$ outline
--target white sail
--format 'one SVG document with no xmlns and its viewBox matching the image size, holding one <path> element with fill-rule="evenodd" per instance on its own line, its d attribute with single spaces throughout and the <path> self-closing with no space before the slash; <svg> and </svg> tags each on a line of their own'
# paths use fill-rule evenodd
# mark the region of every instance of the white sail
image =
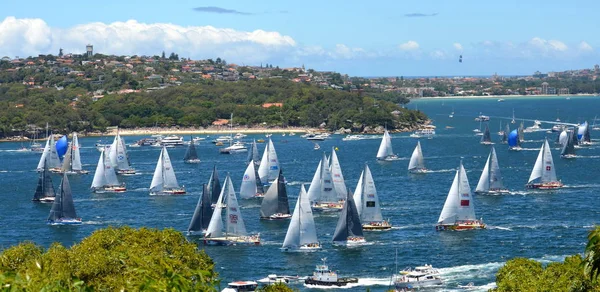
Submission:
<svg viewBox="0 0 600 292">
<path fill-rule="evenodd" d="M 365 163 L 365 167 L 363 171 L 364 175 L 362 175 L 362 192 L 361 207 L 362 211 L 360 214 L 361 222 L 380 222 L 384 220 L 381 213 L 381 209 L 375 184 L 369 167 Z"/>
<path fill-rule="evenodd" d="M 284 238 L 283 248 L 290 248 L 299 247 L 299 246 L 318 242 L 317 238 L 316 229 L 313 216 L 312 211 L 304 185 L 302 185 L 289 227 L 288 228 L 285 239 Z"/>
<path fill-rule="evenodd" d="M 72 158 L 71 167 L 73 171 L 80 171 L 82 170 L 82 166 L 80 152 L 80 145 L 78 141 L 78 137 L 76 132 L 74 132 L 73 135 L 71 147 L 72 147 Z"/>
<path fill-rule="evenodd" d="M 500 189 L 504 189 L 504 187 L 499 165 L 498 160 L 495 149 L 496 148 L 492 147 L 490 155 L 489 182 L 489 188 L 497 190 Z"/>
<path fill-rule="evenodd" d="M 247 234 L 244 222 L 241 213 L 233 185 L 233 184 L 229 175 L 226 178 L 224 186 L 224 193 L 227 197 L 226 198 L 226 231 L 227 235 L 247 236 Z"/>
<path fill-rule="evenodd" d="M 491 152 L 488 156 L 487 160 L 482 173 L 479 180 L 475 191 L 478 192 L 485 192 L 489 191 L 490 187 L 490 172 L 489 170 L 490 168 Z"/>
<path fill-rule="evenodd" d="M 109 158 L 104 155 L 103 158 L 105 184 L 109 186 L 117 186 L 122 184 L 118 181 L 118 179 L 115 170 L 115 169 L 111 164 Z M 106 153 L 106 151 L 103 152 Z"/>
<path fill-rule="evenodd" d="M 50 151 L 50 136 L 47 140 L 44 148 L 39 162 L 37 167 L 37 171 L 42 171 L 44 168 L 44 166 L 48 157 L 49 157 Z M 50 168 L 50 165 L 47 166 Z"/>
<path fill-rule="evenodd" d="M 222 188 L 216 204 L 208 226 L 206 232 L 205 236 L 208 238 L 215 238 L 223 236 L 223 228 L 222 209 L 226 206 L 223 206 L 222 202 L 225 195 L 225 188 Z"/>
<path fill-rule="evenodd" d="M 458 221 L 465 220 L 476 220 L 474 209 L 474 205 L 472 199 L 472 195 L 465 169 L 464 168 L 461 162 L 456 174 L 440 216 L 438 220 L 438 224 L 454 224 Z"/>
<path fill-rule="evenodd" d="M 316 201 L 323 202 L 339 202 L 339 196 L 334 186 L 333 181 L 332 175 L 328 167 L 329 163 L 325 153 L 323 153 L 323 157 L 321 163 L 321 171 L 320 194 Z"/>
<path fill-rule="evenodd" d="M 363 189 L 363 185 L 362 187 L 363 182 L 364 170 L 363 170 L 357 183 L 357 185 L 353 195 L 353 199 L 355 203 L 359 217 L 363 216 L 362 215 L 362 210 L 363 202 L 362 204 Z"/>
<path fill-rule="evenodd" d="M 267 179 L 269 174 L 269 143 L 267 143 L 264 150 L 259 167 L 258 172 L 260 178 L 262 183 L 268 183 Z"/>
<path fill-rule="evenodd" d="M 48 151 L 46 155 L 45 160 L 48 164 L 48 168 L 59 168 L 61 167 L 61 163 L 56 149 L 56 143 L 54 139 L 54 135 L 51 134 L 49 138 L 49 142 L 47 146 Z M 45 153 L 46 151 L 46 147 L 44 151 Z M 42 164 L 42 168 L 43 170 L 43 166 Z"/>
<path fill-rule="evenodd" d="M 111 163 L 113 167 L 117 167 L 118 165 L 118 160 L 117 158 L 118 154 L 117 147 L 118 149 L 119 139 L 119 135 L 118 132 L 114 139 L 112 144 L 110 145 L 109 150 L 109 156 Z"/>
<path fill-rule="evenodd" d="M 268 159 L 269 157 L 268 167 L 269 165 L 268 172 L 268 180 L 266 181 L 270 182 L 274 181 L 278 176 L 279 170 L 279 164 L 277 154 L 273 143 L 271 139 L 269 138 L 268 146 L 269 152 Z"/>
<path fill-rule="evenodd" d="M 156 167 L 154 173 L 153 178 L 151 182 L 150 189 L 151 192 L 159 192 L 163 190 L 163 185 L 164 179 L 162 162 L 163 160 L 163 155 L 164 151 L 161 151 Z M 163 150 L 165 149 L 163 146 Z"/>
<path fill-rule="evenodd" d="M 308 190 L 307 195 L 308 198 L 310 202 L 314 202 L 318 200 L 320 196 L 321 184 L 321 177 L 322 161 L 320 161 L 314 175 Z"/>
<path fill-rule="evenodd" d="M 408 170 L 423 169 L 425 168 L 424 164 L 424 160 L 421 148 L 420 141 L 418 141 L 416 146 L 411 156 L 408 168 Z"/>
<path fill-rule="evenodd" d="M 95 171 L 91 188 L 99 188 L 105 186 L 106 184 L 104 172 L 105 169 L 104 164 L 104 153 L 107 151 L 102 151 L 104 152 L 100 152 L 100 157 Z"/>
<path fill-rule="evenodd" d="M 558 141 L 559 143 L 559 144 L 563 146 L 567 144 L 568 136 L 568 132 L 565 130 L 564 130 L 560 133 Z"/>
<path fill-rule="evenodd" d="M 528 182 L 530 183 L 538 178 L 541 179 L 541 182 L 550 182 L 557 181 L 556 173 L 554 167 L 551 151 L 547 140 L 545 140 L 539 153 L 532 171 Z"/>
<path fill-rule="evenodd" d="M 331 171 L 334 186 L 338 195 L 338 199 L 342 200 L 346 198 L 347 194 L 347 189 L 344 178 L 338 158 L 334 147 L 331 156 L 331 164 L 330 173 Z"/>
<path fill-rule="evenodd" d="M 382 139 L 376 158 L 379 159 L 384 159 L 388 156 L 393 155 L 392 145 L 391 142 L 391 138 L 387 130 L 387 128 L 384 132 Z"/>
<path fill-rule="evenodd" d="M 163 177 L 164 175 L 163 182 L 164 188 L 179 188 L 179 187 L 172 164 L 171 160 L 168 153 L 167 148 L 163 147 L 162 152 L 164 153 L 160 156 L 162 157 Z"/>
<path fill-rule="evenodd" d="M 116 155 L 117 163 L 117 169 L 122 170 L 130 170 L 131 168 L 129 163 L 128 156 L 126 150 L 126 145 L 124 142 L 123 138 L 118 134 L 117 146 L 116 151 L 117 149 L 117 157 Z"/>
<path fill-rule="evenodd" d="M 246 199 L 254 197 L 257 193 L 257 189 L 255 171 L 255 163 L 249 163 L 243 176 L 242 182 L 240 188 L 240 198 Z"/>
</svg>

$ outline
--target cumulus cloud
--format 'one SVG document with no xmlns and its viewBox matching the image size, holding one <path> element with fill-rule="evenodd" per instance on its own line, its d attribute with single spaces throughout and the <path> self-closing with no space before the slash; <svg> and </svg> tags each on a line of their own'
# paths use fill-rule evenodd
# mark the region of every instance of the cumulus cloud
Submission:
<svg viewBox="0 0 600 292">
<path fill-rule="evenodd" d="M 455 49 L 459 51 L 463 51 L 463 46 L 459 43 L 454 43 L 453 46 Z"/>
<path fill-rule="evenodd" d="M 441 50 L 434 50 L 429 54 L 432 59 L 440 60 L 442 59 L 446 59 L 447 56 L 445 52 Z"/>
<path fill-rule="evenodd" d="M 335 59 L 351 59 L 362 56 L 366 54 L 365 50 L 361 48 L 352 48 L 347 46 L 343 44 L 337 44 L 332 52 L 329 53 L 329 56 Z"/>
<path fill-rule="evenodd" d="M 86 44 L 93 44 L 95 51 L 107 54 L 130 55 L 151 55 L 158 54 L 163 51 L 174 51 L 183 57 L 202 58 L 219 56 L 228 58 L 232 61 L 257 62 L 263 61 L 265 57 L 292 51 L 297 45 L 293 38 L 273 31 L 256 30 L 252 31 L 241 31 L 224 28 L 217 28 L 210 26 L 182 26 L 165 23 L 146 24 L 131 20 L 124 22 L 115 22 L 107 24 L 99 22 L 84 24 L 64 29 L 55 28 L 51 27 L 41 19 L 17 19 L 13 17 L 8 17 L 0 23 L 0 49 L 3 55 L 36 55 L 42 53 L 58 53 L 59 48 L 64 48 L 64 52 L 84 53 Z"/>
<path fill-rule="evenodd" d="M 210 6 L 207 6 L 203 7 L 197 7 L 192 9 L 199 12 L 211 13 L 222 14 L 228 14 L 247 15 L 251 15 L 254 13 L 243 12 L 232 9 L 228 9 L 220 7 Z"/>
<path fill-rule="evenodd" d="M 589 52 L 593 51 L 593 47 L 591 45 L 584 41 L 583 41 L 578 45 L 578 49 L 581 51 L 585 52 Z"/>
<path fill-rule="evenodd" d="M 399 45 L 399 49 L 405 51 L 413 51 L 419 49 L 419 44 L 415 41 L 410 40 L 405 43 L 403 43 Z"/>
<path fill-rule="evenodd" d="M 432 17 L 438 15 L 438 13 L 424 14 L 426 13 L 408 13 L 403 15 L 405 16 L 403 17 Z"/>
<path fill-rule="evenodd" d="M 556 40 L 545 40 L 538 37 L 534 37 L 527 43 L 531 46 L 540 50 L 547 51 L 558 51 L 563 52 L 568 50 L 568 46 L 564 43 L 560 41 Z"/>
</svg>

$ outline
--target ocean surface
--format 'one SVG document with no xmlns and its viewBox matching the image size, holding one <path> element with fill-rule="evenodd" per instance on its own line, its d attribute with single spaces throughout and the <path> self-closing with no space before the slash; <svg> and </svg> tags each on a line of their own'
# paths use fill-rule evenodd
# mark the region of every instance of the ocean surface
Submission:
<svg viewBox="0 0 600 292">
<path fill-rule="evenodd" d="M 433 99 L 413 101 L 408 106 L 426 112 L 437 127 L 437 134 L 431 139 L 421 139 L 426 166 L 433 171 L 424 175 L 409 175 L 407 171 L 408 159 L 418 141 L 407 133 L 391 135 L 394 151 L 401 157 L 400 161 L 381 163 L 374 160 L 380 141 L 380 135 L 357 141 L 342 141 L 343 136 L 335 135 L 321 143 L 321 151 L 313 151 L 313 143 L 300 137 L 274 134 L 272 138 L 285 176 L 292 210 L 302 183 L 308 187 L 323 152 L 336 148 L 347 186 L 354 190 L 364 163 L 368 163 L 373 174 L 385 218 L 389 218 L 394 226 L 391 231 L 366 233 L 367 245 L 353 248 L 334 247 L 331 242 L 338 214 L 319 215 L 315 218 L 318 235 L 324 247 L 323 251 L 311 253 L 284 253 L 280 250 L 289 222 L 259 221 L 259 200 L 239 200 L 248 232 L 261 232 L 262 246 L 205 247 L 195 238 L 191 238 L 213 258 L 222 280 L 221 289 L 231 280 L 256 280 L 272 274 L 309 276 L 322 257 L 342 276 L 360 277 L 359 285 L 350 289 L 363 292 L 367 287 L 375 292 L 391 288 L 390 276 L 399 270 L 424 264 L 431 264 L 440 270 L 445 281 L 444 290 L 461 290 L 456 287 L 472 281 L 480 291 L 494 287 L 496 271 L 511 257 L 524 257 L 546 262 L 563 260 L 565 256 L 583 252 L 588 231 L 600 220 L 600 178 L 600 131 L 592 131 L 593 146 L 577 149 L 577 159 L 566 160 L 559 157 L 558 147 L 553 143 L 557 134 L 544 131 L 525 134 L 524 150 L 519 152 L 508 151 L 507 146 L 499 143 L 498 129 L 511 120 L 513 109 L 518 123 L 510 125 L 513 130 L 524 119 L 525 127 L 533 125 L 532 120 L 555 121 L 558 116 L 564 122 L 578 123 L 586 120 L 591 124 L 600 111 L 600 97 L 553 97 L 549 98 L 505 98 L 504 103 L 493 99 Z M 209 142 L 214 135 L 198 146 L 201 163 L 197 165 L 183 164 L 184 148 L 168 148 L 179 182 L 188 189 L 188 195 L 173 197 L 150 197 L 147 190 L 161 149 L 153 147 L 128 148 L 130 160 L 140 175 L 124 177 L 128 191 L 122 194 L 93 194 L 89 190 L 100 152 L 93 146 L 99 138 L 80 138 L 83 165 L 91 174 L 70 177 L 76 209 L 85 224 L 78 226 L 49 226 L 45 224 L 51 205 L 30 202 L 39 176 L 35 171 L 40 153 L 16 152 L 21 143 L 0 143 L 0 179 L 4 189 L 0 206 L 0 249 L 28 240 L 46 246 L 55 241 L 71 246 L 99 228 L 123 225 L 136 227 L 171 228 L 185 232 L 200 194 L 202 184 L 208 181 L 213 165 L 217 166 L 222 182 L 228 173 L 238 191 L 245 168 L 246 154 L 228 155 L 219 154 L 218 148 Z M 434 228 L 461 158 L 467 171 L 471 187 L 475 188 L 491 146 L 479 145 L 480 136 L 475 136 L 472 130 L 481 126 L 473 120 L 481 113 L 492 117 L 489 123 L 505 184 L 512 192 L 505 195 L 474 195 L 475 211 L 490 227 L 486 230 L 455 232 L 437 232 Z M 557 175 L 567 187 L 556 191 L 529 191 L 524 188 L 545 136 L 550 139 Z M 126 136 L 126 144 L 144 137 Z M 250 135 L 245 140 L 264 138 L 264 135 Z M 308 290 L 304 285 L 295 284 L 295 289 Z M 54 176 L 54 184 L 58 188 L 59 176 Z M 103 143 L 110 143 L 113 137 L 105 137 Z M 550 123 L 542 123 L 543 128 L 552 128 Z M 259 145 L 262 154 L 265 143 Z M 448 116 L 453 109 L 454 118 Z"/>
</svg>

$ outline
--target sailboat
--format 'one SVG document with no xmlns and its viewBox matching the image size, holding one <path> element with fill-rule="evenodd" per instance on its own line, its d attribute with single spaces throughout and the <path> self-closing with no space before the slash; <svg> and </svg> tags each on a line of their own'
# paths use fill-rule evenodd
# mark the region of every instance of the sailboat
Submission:
<svg viewBox="0 0 600 292">
<path fill-rule="evenodd" d="M 495 149 L 492 145 L 491 150 L 476 188 L 474 193 L 485 193 L 489 194 L 506 193 L 510 192 L 504 187 L 502 177 L 500 171 L 498 160 Z"/>
<path fill-rule="evenodd" d="M 219 196 L 217 205 L 216 205 L 206 232 L 204 238 L 204 244 L 211 245 L 236 245 L 245 244 L 260 245 L 260 234 L 252 235 L 248 235 L 245 226 L 232 182 L 228 174 L 225 181 L 224 185 Z M 225 221 L 225 226 L 223 226 L 222 212 L 226 208 Z"/>
<path fill-rule="evenodd" d="M 248 148 L 245 146 L 243 142 L 239 141 L 233 142 L 234 139 L 233 134 L 233 114 L 231 114 L 230 121 L 229 120 L 230 129 L 229 146 L 224 148 L 219 149 L 220 154 L 234 154 L 239 153 L 248 152 Z M 242 138 L 243 134 L 239 133 L 236 135 L 236 139 Z"/>
<path fill-rule="evenodd" d="M 91 188 L 94 193 L 121 193 L 126 191 L 125 183 L 120 183 L 109 159 L 106 155 L 108 155 L 108 151 L 106 149 L 100 153 L 100 157 L 97 166 L 92 183 Z"/>
<path fill-rule="evenodd" d="M 575 145 L 573 144 L 573 140 L 572 136 L 575 135 L 574 132 L 568 132 L 567 136 L 561 149 L 561 158 L 564 158 L 571 159 L 576 157 L 575 152 Z M 567 133 L 564 131 L 563 131 L 563 132 Z M 562 132 L 561 135 L 562 137 Z"/>
<path fill-rule="evenodd" d="M 353 199 L 357 210 L 358 215 L 362 224 L 362 229 L 367 230 L 389 230 L 392 226 L 388 220 L 384 220 L 381 213 L 381 209 L 375 184 L 370 169 L 366 163 L 364 169 L 362 172 L 353 195 Z"/>
<path fill-rule="evenodd" d="M 60 159 L 59 159 L 57 150 L 56 149 L 56 145 L 53 134 L 50 134 L 47 140 L 39 162 L 37 167 L 37 171 L 40 172 L 44 169 L 44 165 L 47 164 L 48 168 L 51 172 L 59 172 L 61 167 Z"/>
<path fill-rule="evenodd" d="M 500 136 L 502 136 L 506 134 L 503 130 L 502 127 L 502 121 L 500 121 L 500 124 L 498 134 Z"/>
<path fill-rule="evenodd" d="M 209 225 L 213 212 L 211 205 L 210 191 L 207 184 L 203 184 L 203 191 L 199 199 L 195 209 L 194 213 L 187 230 L 188 235 L 202 234 L 206 231 Z"/>
<path fill-rule="evenodd" d="M 53 202 L 55 199 L 55 192 L 50 173 L 46 164 L 43 169 L 40 173 L 36 190 L 33 197 L 32 201 L 39 202 Z"/>
<path fill-rule="evenodd" d="M 347 189 L 344 178 L 339 161 L 336 151 L 336 147 L 332 147 L 332 153 L 330 159 L 330 170 L 332 177 L 334 187 L 336 190 L 339 200 L 344 200 L 347 194 Z"/>
<path fill-rule="evenodd" d="M 60 187 L 59 192 L 57 193 L 50 212 L 49 216 L 47 220 L 47 224 L 52 225 L 75 225 L 82 224 L 81 218 L 78 218 L 75 209 L 73 201 L 71 187 L 67 175 L 63 173 L 63 176 Z"/>
<path fill-rule="evenodd" d="M 377 160 L 390 161 L 398 160 L 398 156 L 393 153 L 392 146 L 391 138 L 386 128 L 384 132 L 380 146 L 376 156 Z"/>
<path fill-rule="evenodd" d="M 579 129 L 580 134 L 581 132 L 581 137 L 578 137 L 580 141 L 580 145 L 583 146 L 588 146 L 592 144 L 591 140 L 590 131 L 590 127 L 587 121 L 583 123 Z"/>
<path fill-rule="evenodd" d="M 518 151 L 522 150 L 521 143 L 519 137 L 518 130 L 516 129 L 512 131 L 511 131 L 508 137 L 508 140 L 509 150 Z"/>
<path fill-rule="evenodd" d="M 240 188 L 240 197 L 243 199 L 258 198 L 264 196 L 264 188 L 257 171 L 255 161 L 250 161 L 243 176 L 242 181 Z"/>
<path fill-rule="evenodd" d="M 480 123 L 479 128 L 474 129 L 473 131 L 475 134 L 475 136 L 479 136 L 483 135 L 482 130 L 481 132 L 482 125 L 482 121 L 480 118 L 479 123 Z"/>
<path fill-rule="evenodd" d="M 445 230 L 459 230 L 484 229 L 486 226 L 481 219 L 479 220 L 476 219 L 472 195 L 465 169 L 461 161 L 455 176 L 436 226 L 436 230 L 440 231 Z"/>
<path fill-rule="evenodd" d="M 326 212 L 331 211 L 338 211 L 342 210 L 344 201 L 340 200 L 333 182 L 331 172 L 328 166 L 328 160 L 324 152 L 316 170 L 307 193 L 309 200 L 314 211 L 322 211 Z"/>
<path fill-rule="evenodd" d="M 184 163 L 188 163 L 192 164 L 196 163 L 200 163 L 200 160 L 197 153 L 195 145 L 193 139 L 191 139 L 185 154 L 184 157 Z"/>
<path fill-rule="evenodd" d="M 491 140 L 491 136 L 488 124 L 487 123 L 484 132 L 480 141 L 480 144 L 487 145 L 492 145 L 493 143 Z"/>
<path fill-rule="evenodd" d="M 574 135 L 570 136 L 572 140 L 573 144 L 576 148 L 577 148 L 581 147 L 578 145 L 580 145 L 578 137 L 579 128 L 577 126 L 572 130 L 573 134 Z"/>
<path fill-rule="evenodd" d="M 511 124 L 515 124 L 516 123 L 515 116 L 515 112 L 513 108 L 513 110 Z"/>
<path fill-rule="evenodd" d="M 344 245 L 348 246 L 364 244 L 366 241 L 363 234 L 363 230 L 358 212 L 352 194 L 348 190 L 348 194 L 343 206 L 342 210 L 340 213 L 336 228 L 333 237 L 333 245 Z"/>
<path fill-rule="evenodd" d="M 216 167 L 214 164 L 213 169 L 213 170 L 209 179 L 208 184 L 209 191 L 211 200 L 211 206 L 215 206 L 217 202 L 222 189 L 219 179 L 218 174 Z"/>
<path fill-rule="evenodd" d="M 543 143 L 539 153 L 527 184 L 526 183 L 526 188 L 533 189 L 554 189 L 559 188 L 564 185 L 557 179 L 550 147 L 549 146 L 547 139 L 545 139 L 544 143 Z"/>
<path fill-rule="evenodd" d="M 304 185 L 302 183 L 301 188 L 293 214 L 283 243 L 282 250 L 285 251 L 313 251 L 320 250 L 321 246 L 317 238 L 315 223 L 312 211 Z"/>
<path fill-rule="evenodd" d="M 261 204 L 260 215 L 260 219 L 276 220 L 283 219 L 288 219 L 292 216 L 290 213 L 287 192 L 285 184 L 285 180 L 282 173 L 282 171 L 280 168 L 278 175 L 278 177 L 269 188 L 265 194 Z"/>
<path fill-rule="evenodd" d="M 77 133 L 73 133 L 73 138 L 71 143 L 69 146 L 65 155 L 61 169 L 60 173 L 75 174 L 86 174 L 90 173 L 86 170 L 82 170 L 82 166 L 78 140 Z"/>
<path fill-rule="evenodd" d="M 506 128 L 502 135 L 501 142 L 503 144 L 508 144 L 508 136 L 510 132 L 510 129 L 508 124 L 506 124 Z"/>
<path fill-rule="evenodd" d="M 563 129 L 557 137 L 556 144 L 559 144 L 564 147 L 568 140 L 572 139 L 567 130 L 565 129 L 564 131 Z M 574 144 L 573 145 L 574 147 Z"/>
<path fill-rule="evenodd" d="M 424 165 L 424 160 L 422 151 L 420 143 L 420 141 L 418 141 L 416 146 L 412 153 L 408 167 L 408 171 L 411 173 L 416 174 L 424 174 L 428 171 L 427 170 Z"/>
<path fill-rule="evenodd" d="M 171 162 L 169 155 L 165 146 L 163 146 L 154 173 L 152 181 L 150 187 L 150 195 L 181 195 L 186 193 L 185 187 L 180 187 L 177 181 Z"/>
<path fill-rule="evenodd" d="M 265 148 L 260 164 L 258 171 L 259 176 L 261 181 L 266 184 L 271 183 L 277 178 L 279 169 L 279 164 L 277 154 L 275 148 L 271 139 L 270 138 Z"/>
<path fill-rule="evenodd" d="M 256 142 L 256 140 L 252 140 L 254 141 L 250 144 L 250 148 L 248 152 L 247 163 L 249 163 L 252 161 L 254 162 L 256 167 L 258 167 L 260 164 L 259 153 L 258 148 Z"/>
<path fill-rule="evenodd" d="M 519 139 L 519 142 L 522 143 L 523 143 L 525 139 L 524 138 L 524 122 L 522 121 L 519 126 L 518 131 L 519 137 L 518 135 Z"/>
<path fill-rule="evenodd" d="M 126 149 L 126 145 L 120 134 L 118 130 L 114 140 L 109 149 L 109 157 L 112 165 L 116 170 L 118 175 L 136 175 L 135 169 L 130 166 L 129 158 Z"/>
</svg>

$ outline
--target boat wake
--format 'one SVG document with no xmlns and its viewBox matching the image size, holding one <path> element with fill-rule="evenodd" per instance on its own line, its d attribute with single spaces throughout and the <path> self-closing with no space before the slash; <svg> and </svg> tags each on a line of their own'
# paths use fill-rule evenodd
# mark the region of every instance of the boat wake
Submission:
<svg viewBox="0 0 600 292">
<path fill-rule="evenodd" d="M 600 158 L 600 156 L 582 156 L 576 155 L 575 158 L 579 158 L 590 159 L 595 159 Z"/>
<path fill-rule="evenodd" d="M 310 185 L 310 182 L 294 181 L 290 181 L 292 182 L 286 182 L 286 185 L 290 185 L 291 186 L 304 184 L 306 185 Z"/>
<path fill-rule="evenodd" d="M 540 151 L 540 148 L 521 148 L 520 151 Z"/>
<path fill-rule="evenodd" d="M 349 289 L 357 287 L 378 286 L 393 286 L 393 283 L 391 277 L 389 278 L 359 278 L 357 283 L 349 283 L 345 286 L 340 287 L 336 286 L 313 285 L 302 284 L 307 288 L 324 289 Z"/>
<path fill-rule="evenodd" d="M 496 229 L 508 231 L 514 231 L 511 228 L 507 227 L 495 226 L 487 225 L 487 229 L 494 230 L 492 229 Z"/>
<path fill-rule="evenodd" d="M 427 173 L 441 173 L 454 172 L 457 170 L 455 169 L 443 169 L 439 170 L 427 170 L 426 174 Z"/>
<path fill-rule="evenodd" d="M 564 185 L 563 188 L 571 189 L 586 188 L 600 188 L 600 184 L 584 184 L 582 185 Z"/>
<path fill-rule="evenodd" d="M 242 207 L 244 209 L 250 209 L 259 208 L 262 206 L 258 204 L 250 204 Z"/>
</svg>

